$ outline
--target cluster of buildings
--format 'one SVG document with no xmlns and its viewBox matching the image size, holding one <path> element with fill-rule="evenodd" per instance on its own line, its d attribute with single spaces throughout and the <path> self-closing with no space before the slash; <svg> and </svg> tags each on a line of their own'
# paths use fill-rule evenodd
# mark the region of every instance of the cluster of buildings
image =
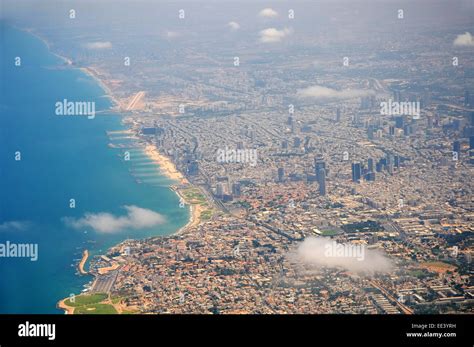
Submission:
<svg viewBox="0 0 474 347">
<path fill-rule="evenodd" d="M 209 204 L 220 211 L 207 220 L 176 235 L 139 241 L 127 241 L 111 249 L 107 255 L 113 272 L 105 287 L 125 298 L 126 304 L 148 313 L 398 313 L 473 312 L 473 263 L 474 207 L 472 179 L 474 168 L 474 104 L 469 69 L 474 63 L 474 57 L 461 49 L 453 53 L 459 56 L 462 66 L 451 65 L 452 42 L 447 42 L 446 35 L 429 36 L 423 31 L 412 30 L 405 40 L 395 40 L 389 29 L 375 35 L 371 32 L 364 44 L 347 45 L 321 34 L 296 37 L 287 47 L 263 53 L 245 42 L 216 44 L 214 35 L 200 38 L 199 45 L 160 51 L 160 55 L 132 67 L 134 72 L 97 60 L 98 70 L 107 71 L 110 89 L 120 98 L 127 99 L 133 93 L 146 90 L 143 107 L 125 112 L 124 119 L 141 142 L 155 145 L 160 153 L 166 155 L 191 183 L 204 191 Z M 341 266 L 317 266 L 300 261 L 293 256 L 301 244 L 310 237 L 331 239 L 343 244 L 360 245 L 386 255 L 395 265 L 392 271 L 377 273 L 351 271 Z M 341 53 L 350 56 L 349 64 L 343 66 Z M 237 50 L 241 65 L 232 64 Z M 96 271 L 96 280 L 105 275 Z"/>
<path fill-rule="evenodd" d="M 433 123 L 423 112 L 420 118 L 380 115 L 378 109 L 355 102 L 346 104 L 344 111 L 330 104 L 302 106 L 290 122 L 284 112 L 267 112 L 209 117 L 159 117 L 132 115 L 124 121 L 133 123 L 138 136 L 156 145 L 159 151 L 168 155 L 189 180 L 206 191 L 210 204 L 222 211 L 210 220 L 174 236 L 140 241 L 128 241 L 108 251 L 120 257 L 120 266 L 112 290 L 126 298 L 126 304 L 148 313 L 400 313 L 472 312 L 473 297 L 472 257 L 473 209 L 471 176 L 474 167 L 469 155 L 472 150 L 472 111 L 460 111 L 451 115 L 435 114 Z M 316 267 L 296 261 L 291 255 L 302 241 L 311 236 L 331 238 L 340 243 L 360 244 L 383 252 L 397 265 L 391 273 L 366 274 L 354 273 L 343 268 Z M 257 150 L 257 164 L 217 160 L 217 152 L 225 147 Z M 380 136 L 368 137 L 367 129 L 375 118 Z M 410 134 L 393 132 L 389 128 L 399 129 L 407 122 L 414 130 Z M 457 127 L 448 126 L 456 119 L 461 121 Z M 124 246 L 131 251 L 124 257 Z"/>
</svg>

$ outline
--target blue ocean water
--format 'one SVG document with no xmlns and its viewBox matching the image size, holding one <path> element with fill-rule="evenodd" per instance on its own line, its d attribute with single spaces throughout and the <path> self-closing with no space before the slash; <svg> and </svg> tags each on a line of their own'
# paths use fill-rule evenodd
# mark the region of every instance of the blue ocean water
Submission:
<svg viewBox="0 0 474 347">
<path fill-rule="evenodd" d="M 38 243 L 38 261 L 32 261 L 27 258 L 0 258 L 0 313 L 63 313 L 56 308 L 56 302 L 72 293 L 79 293 L 91 278 L 76 276 L 76 262 L 85 248 L 94 253 L 99 253 L 127 238 L 142 238 L 173 233 L 188 222 L 189 209 L 179 207 L 179 198 L 168 187 L 171 182 L 157 173 L 157 168 L 138 150 L 133 150 L 131 162 L 120 160 L 121 150 L 108 147 L 109 141 L 105 131 L 123 130 L 119 116 L 104 112 L 92 119 L 81 116 L 56 116 L 55 103 L 64 99 L 72 101 L 95 101 L 97 110 L 107 110 L 111 105 L 99 85 L 82 71 L 65 66 L 64 61 L 51 53 L 43 42 L 31 34 L 1 24 L 0 51 L 0 242 Z M 86 213 L 108 212 L 117 216 L 126 214 L 124 205 L 134 205 L 158 212 L 166 218 L 164 224 L 141 230 L 131 229 L 113 233 L 100 233 L 88 228 L 77 230 L 65 225 L 63 217 L 80 218 Z M 70 209 L 70 199 L 76 199 L 76 208 Z M 21 57 L 21 66 L 15 66 L 15 57 Z M 15 152 L 21 152 L 21 160 L 15 161 Z M 137 177 L 130 172 L 137 174 L 141 183 L 137 183 Z"/>
</svg>

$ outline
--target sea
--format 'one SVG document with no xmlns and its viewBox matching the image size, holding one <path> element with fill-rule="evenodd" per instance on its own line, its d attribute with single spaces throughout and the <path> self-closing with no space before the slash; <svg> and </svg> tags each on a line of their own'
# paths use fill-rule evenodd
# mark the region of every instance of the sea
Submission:
<svg viewBox="0 0 474 347">
<path fill-rule="evenodd" d="M 72 294 L 79 294 L 92 277 L 77 275 L 77 265 L 84 249 L 88 249 L 91 255 L 103 254 L 110 247 L 126 239 L 140 239 L 156 236 L 173 234 L 188 222 L 190 210 L 179 203 L 179 197 L 169 188 L 174 182 L 161 175 L 158 167 L 121 131 L 125 129 L 120 116 L 110 111 L 111 101 L 97 82 L 83 71 L 66 64 L 64 60 L 51 52 L 45 42 L 33 34 L 0 23 L 0 244 L 30 244 L 38 246 L 38 259 L 34 261 L 27 257 L 0 257 L 0 313 L 64 313 L 55 306 L 59 300 Z M 118 220 L 128 219 L 126 206 L 133 206 L 159 213 L 163 218 L 162 222 L 152 226 L 131 222 L 116 230 L 96 230 L 88 225 L 78 226 L 66 221 L 79 221 L 86 216 L 103 216 L 107 214 Z M 55 104 L 64 100 L 76 102 L 83 101 L 94 102 L 97 113 L 93 119 L 83 116 L 57 115 Z M 125 151 L 130 152 L 130 160 L 124 160 Z"/>
</svg>

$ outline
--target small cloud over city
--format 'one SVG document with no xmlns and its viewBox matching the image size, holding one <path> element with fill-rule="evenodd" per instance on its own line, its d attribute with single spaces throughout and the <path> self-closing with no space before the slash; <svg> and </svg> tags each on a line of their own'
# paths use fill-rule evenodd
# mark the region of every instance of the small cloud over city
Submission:
<svg viewBox="0 0 474 347">
<path fill-rule="evenodd" d="M 110 213 L 105 212 L 95 213 L 86 213 L 83 218 L 76 219 L 68 217 L 63 218 L 63 222 L 70 227 L 76 229 L 91 228 L 95 231 L 101 233 L 113 233 L 128 229 L 141 229 L 148 228 L 162 224 L 165 222 L 165 218 L 160 214 L 151 210 L 132 205 L 128 206 L 124 206 L 124 208 L 127 212 L 127 214 L 122 216 L 116 216 Z"/>
<path fill-rule="evenodd" d="M 233 31 L 240 29 L 240 24 L 234 21 L 232 21 L 228 23 L 228 27 L 232 30 L 235 30 Z"/>
<path fill-rule="evenodd" d="M 87 43 L 84 45 L 87 49 L 96 50 L 108 49 L 112 48 L 112 43 L 109 41 L 98 41 L 94 42 L 91 42 Z"/>
<path fill-rule="evenodd" d="M 349 99 L 368 96 L 374 94 L 373 90 L 352 89 L 348 89 L 338 90 L 325 87 L 324 86 L 314 85 L 297 91 L 297 96 L 300 98 L 309 98 L 317 100 L 340 100 Z"/>
<path fill-rule="evenodd" d="M 456 46 L 474 46 L 474 37 L 468 32 L 463 33 L 465 34 L 461 34 L 456 37 L 453 44 Z"/>
<path fill-rule="evenodd" d="M 259 32 L 260 38 L 260 42 L 265 43 L 274 43 L 279 42 L 283 39 L 288 36 L 292 33 L 292 29 L 286 28 L 279 30 L 275 28 L 268 28 L 263 30 Z"/>
<path fill-rule="evenodd" d="M 259 16 L 261 17 L 268 18 L 273 18 L 278 16 L 278 12 L 274 10 L 271 8 L 265 8 L 259 12 Z"/>
<path fill-rule="evenodd" d="M 168 39 L 174 39 L 179 37 L 182 35 L 178 32 L 174 31 L 166 31 L 165 33 L 165 37 Z"/>
<path fill-rule="evenodd" d="M 296 263 L 317 267 L 341 268 L 356 273 L 372 273 L 376 272 L 385 273 L 392 271 L 394 266 L 389 258 L 382 252 L 378 250 L 368 249 L 363 245 L 358 245 L 337 243 L 329 238 L 319 237 L 307 237 L 304 241 L 300 243 L 295 251 L 289 253 L 289 259 Z"/>
</svg>

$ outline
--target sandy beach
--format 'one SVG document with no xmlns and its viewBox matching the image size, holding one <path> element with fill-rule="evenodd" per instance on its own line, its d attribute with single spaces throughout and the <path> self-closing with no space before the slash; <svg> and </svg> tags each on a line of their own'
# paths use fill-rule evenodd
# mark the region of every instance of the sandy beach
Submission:
<svg viewBox="0 0 474 347">
<path fill-rule="evenodd" d="M 188 201 L 187 200 L 180 192 L 178 189 L 174 188 L 173 191 L 190 206 L 190 218 L 187 224 L 181 228 L 175 234 L 179 234 L 190 228 L 197 226 L 201 221 L 201 214 L 205 209 L 204 207 L 199 204 L 193 204 Z"/>
<path fill-rule="evenodd" d="M 201 219 L 201 212 L 205 210 L 201 205 L 195 204 L 197 205 L 190 205 L 190 209 L 191 215 L 189 223 L 184 227 L 183 226 L 183 230 L 197 226 L 200 223 Z"/>
<path fill-rule="evenodd" d="M 161 154 L 154 145 L 147 145 L 145 148 L 145 153 L 148 157 L 159 165 L 161 173 L 170 179 L 178 181 L 181 184 L 187 184 L 189 183 L 182 173 L 177 170 L 173 162 L 167 157 Z"/>
<path fill-rule="evenodd" d="M 160 153 L 154 145 L 147 145 L 145 148 L 145 152 L 147 156 L 158 164 L 160 168 L 160 172 L 167 177 L 178 182 L 183 185 L 187 185 L 190 183 L 183 174 L 176 169 L 176 167 L 170 158 Z M 190 205 L 190 219 L 188 223 L 182 228 L 178 232 L 178 233 L 190 227 L 198 225 L 200 221 L 200 216 L 202 211 L 204 210 L 203 207 L 198 204 L 193 204 L 189 202 L 184 195 L 180 193 L 179 188 L 172 188 L 176 193 L 185 203 Z"/>
<path fill-rule="evenodd" d="M 147 156 L 158 164 L 160 168 L 160 172 L 167 177 L 178 182 L 183 185 L 187 185 L 190 183 L 183 174 L 177 170 L 174 164 L 171 159 L 164 155 L 160 153 L 154 145 L 147 145 L 145 148 L 145 152 Z M 189 200 L 188 202 L 186 198 L 179 190 L 179 188 L 173 187 L 172 188 L 176 193 L 185 203 L 190 205 L 190 219 L 188 223 L 178 231 L 178 233 L 183 231 L 191 227 L 197 226 L 201 220 L 201 212 L 205 209 L 199 204 L 192 204 Z"/>
</svg>

